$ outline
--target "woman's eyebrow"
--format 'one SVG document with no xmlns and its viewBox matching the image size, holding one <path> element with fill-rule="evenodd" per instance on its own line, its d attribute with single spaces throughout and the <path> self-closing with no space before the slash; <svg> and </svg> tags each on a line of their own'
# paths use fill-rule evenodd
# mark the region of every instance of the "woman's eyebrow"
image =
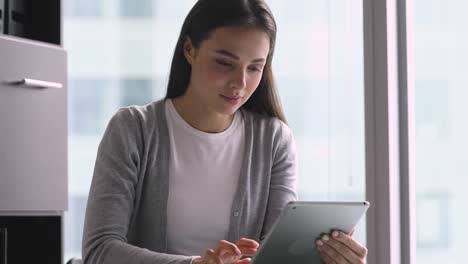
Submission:
<svg viewBox="0 0 468 264">
<path fill-rule="evenodd" d="M 240 57 L 226 50 L 220 49 L 222 50 L 215 50 L 215 53 L 229 57 L 236 60 L 240 60 Z M 261 62 L 263 62 L 266 60 L 263 58 L 258 58 L 251 61 L 254 63 Z"/>
</svg>

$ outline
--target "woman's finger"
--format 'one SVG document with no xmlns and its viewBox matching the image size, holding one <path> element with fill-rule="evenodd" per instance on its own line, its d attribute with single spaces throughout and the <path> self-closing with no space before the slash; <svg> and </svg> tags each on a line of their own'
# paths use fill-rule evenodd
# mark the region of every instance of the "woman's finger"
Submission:
<svg viewBox="0 0 468 264">
<path fill-rule="evenodd" d="M 255 255 L 259 246 L 259 244 L 257 241 L 250 239 L 245 238 L 241 238 L 236 244 L 240 251 L 241 251 L 242 255 L 248 256 L 252 256 Z"/>
<path fill-rule="evenodd" d="M 243 259 L 236 262 L 235 264 L 248 264 L 252 261 L 251 260 L 250 258 L 245 258 L 247 259 Z"/>
<path fill-rule="evenodd" d="M 361 258 L 351 249 L 346 245 L 343 243 L 339 241 L 334 239 L 328 235 L 324 235 L 321 240 L 322 243 L 332 248 L 347 261 L 344 263 L 361 263 Z M 339 263 L 341 262 L 336 261 Z"/>
<path fill-rule="evenodd" d="M 331 236 L 333 239 L 331 240 L 336 240 L 347 246 L 349 248 L 360 258 L 362 259 L 366 256 L 368 252 L 367 248 L 362 245 L 357 241 L 355 240 L 350 236 L 342 232 L 338 231 L 333 231 Z"/>
<path fill-rule="evenodd" d="M 342 252 L 331 246 L 328 242 L 328 241 L 321 240 L 322 242 L 322 244 L 317 247 L 320 252 L 326 254 L 330 259 L 339 264 L 343 264 L 356 263 L 354 262 L 348 261 L 348 259 L 344 256 L 343 252 Z"/>
<path fill-rule="evenodd" d="M 239 247 L 238 247 L 241 252 L 242 255 L 247 256 L 252 256 L 256 254 L 258 249 L 256 248 L 254 248 L 241 246 Z"/>
<path fill-rule="evenodd" d="M 259 247 L 259 243 L 257 241 L 250 239 L 245 238 L 241 238 L 236 244 L 238 246 L 243 246 L 248 247 L 257 248 Z"/>
<path fill-rule="evenodd" d="M 206 264 L 223 264 L 223 263 L 220 257 L 216 254 L 215 253 L 212 249 L 208 249 L 205 254 Z"/>
<path fill-rule="evenodd" d="M 321 257 L 325 264 L 336 264 L 336 262 L 329 257 L 325 252 L 321 252 L 319 253 Z"/>
<path fill-rule="evenodd" d="M 232 243 L 225 240 L 220 240 L 222 241 L 219 241 L 218 245 L 215 251 L 215 254 L 219 256 L 221 256 L 227 253 L 233 255 L 241 255 L 242 253 L 236 245 Z"/>
</svg>

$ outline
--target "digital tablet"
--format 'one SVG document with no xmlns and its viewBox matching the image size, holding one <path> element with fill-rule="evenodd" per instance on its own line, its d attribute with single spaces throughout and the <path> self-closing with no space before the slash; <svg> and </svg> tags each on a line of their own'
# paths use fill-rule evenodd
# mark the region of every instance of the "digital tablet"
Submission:
<svg viewBox="0 0 468 264">
<path fill-rule="evenodd" d="M 339 230 L 349 234 L 365 213 L 369 206 L 369 202 L 365 201 L 361 202 L 322 201 L 318 202 L 306 201 L 295 201 L 287 204 L 279 217 L 252 260 L 251 264 L 270 264 L 277 263 L 300 264 L 318 264 L 322 262 L 315 243 L 323 234 L 330 233 L 334 230 Z"/>
</svg>

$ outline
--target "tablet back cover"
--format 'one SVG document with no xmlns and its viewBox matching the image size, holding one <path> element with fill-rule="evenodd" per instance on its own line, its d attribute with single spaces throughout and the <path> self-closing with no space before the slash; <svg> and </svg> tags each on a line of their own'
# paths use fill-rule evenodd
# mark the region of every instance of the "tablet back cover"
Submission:
<svg viewBox="0 0 468 264">
<path fill-rule="evenodd" d="M 271 234 L 266 238 L 254 259 L 252 264 L 272 264 L 277 263 L 300 264 L 307 263 L 309 264 L 322 263 L 321 259 L 316 248 L 315 241 L 325 233 L 329 233 L 333 230 L 340 230 L 348 233 L 355 227 L 366 211 L 369 206 L 368 202 L 295 202 L 287 205 L 275 225 Z"/>
</svg>

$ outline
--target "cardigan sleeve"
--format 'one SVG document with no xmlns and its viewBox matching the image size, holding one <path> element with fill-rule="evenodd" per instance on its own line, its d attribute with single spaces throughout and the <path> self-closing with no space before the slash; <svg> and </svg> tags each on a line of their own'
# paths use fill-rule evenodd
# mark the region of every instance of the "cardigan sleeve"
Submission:
<svg viewBox="0 0 468 264">
<path fill-rule="evenodd" d="M 82 254 L 84 264 L 121 264 L 128 263 L 151 264 L 190 264 L 193 257 L 166 254 L 155 252 L 129 244 L 126 238 L 134 206 L 134 202 L 140 163 L 142 140 L 138 130 L 138 124 L 128 109 L 122 108 L 113 116 L 108 124 L 98 148 L 92 182 L 87 205 L 83 235 Z"/>
<path fill-rule="evenodd" d="M 297 154 L 295 141 L 291 129 L 285 124 L 280 121 L 281 127 L 277 140 L 274 140 L 274 151 L 272 157 L 273 159 L 271 171 L 271 176 L 266 216 L 260 238 L 261 243 L 269 232 L 276 221 L 285 205 L 291 201 L 298 200 L 296 183 L 297 181 Z"/>
</svg>

